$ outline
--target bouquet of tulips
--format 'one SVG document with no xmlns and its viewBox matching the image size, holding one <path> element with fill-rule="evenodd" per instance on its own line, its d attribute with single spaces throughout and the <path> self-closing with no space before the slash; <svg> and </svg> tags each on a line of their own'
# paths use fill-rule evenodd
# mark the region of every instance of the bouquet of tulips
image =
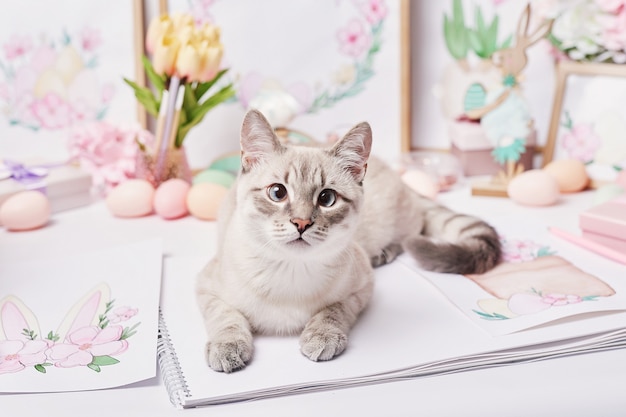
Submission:
<svg viewBox="0 0 626 417">
<path fill-rule="evenodd" d="M 146 49 L 153 59 L 143 56 L 143 63 L 148 77 L 155 91 L 127 79 L 124 81 L 133 88 L 137 99 L 152 116 L 157 117 L 157 154 L 170 147 L 180 148 L 188 132 L 203 119 L 206 114 L 216 106 L 234 96 L 235 91 L 231 82 L 218 89 L 216 85 L 228 69 L 219 70 L 223 52 L 223 46 L 220 40 L 220 28 L 206 23 L 201 26 L 196 25 L 192 16 L 188 14 L 164 15 L 152 19 L 147 32 L 146 41 Z"/>
</svg>

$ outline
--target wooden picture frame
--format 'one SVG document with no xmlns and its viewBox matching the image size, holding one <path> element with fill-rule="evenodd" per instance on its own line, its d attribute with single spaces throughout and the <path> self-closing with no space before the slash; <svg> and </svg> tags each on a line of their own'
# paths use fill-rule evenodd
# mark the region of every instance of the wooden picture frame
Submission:
<svg viewBox="0 0 626 417">
<path fill-rule="evenodd" d="M 626 131 L 626 65 L 613 64 L 563 61 L 556 64 L 556 78 L 555 93 L 550 123 L 546 143 L 543 149 L 542 167 L 554 160 L 570 158 L 582 160 L 587 166 L 587 170 L 593 185 L 599 185 L 607 181 L 611 181 L 617 176 L 618 168 L 626 169 L 626 139 L 623 132 Z"/>
<path fill-rule="evenodd" d="M 114 0 L 106 2 L 86 2 L 79 0 L 59 0 L 52 2 L 25 0 L 5 5 L 0 20 L 0 43 L 3 47 L 0 58 L 0 157 L 19 160 L 38 159 L 53 163 L 61 163 L 70 159 L 66 141 L 73 127 L 96 121 L 103 121 L 125 126 L 138 123 L 143 128 L 147 127 L 146 112 L 138 103 L 131 88 L 123 82 L 124 77 L 145 85 L 145 77 L 141 61 L 144 39 L 143 0 Z"/>
<path fill-rule="evenodd" d="M 207 114 L 204 121 L 193 129 L 184 143 L 192 168 L 202 168 L 221 156 L 239 149 L 239 128 L 250 98 L 250 86 L 255 83 L 275 82 L 290 92 L 307 90 L 311 101 L 301 100 L 303 111 L 287 126 L 321 141 L 341 135 L 356 123 L 366 120 L 371 124 L 374 134 L 373 153 L 391 162 L 396 162 L 403 152 L 409 152 L 411 147 L 410 28 L 410 0 L 387 0 L 382 3 L 385 8 L 384 23 L 380 33 L 375 33 L 375 22 L 368 26 L 368 17 L 358 5 L 367 5 L 367 2 L 338 2 L 334 0 L 293 2 L 289 0 L 269 0 L 241 6 L 232 1 L 214 1 L 203 11 L 201 2 L 182 0 L 159 0 L 159 12 L 191 12 L 200 23 L 204 18 L 220 27 L 225 52 L 222 66 L 229 68 L 230 80 L 236 83 L 237 97 L 233 102 L 222 104 Z M 340 63 L 318 58 L 325 53 L 338 55 L 338 31 L 350 22 L 350 18 L 361 21 L 374 42 L 378 42 L 367 54 L 348 56 Z M 341 89 L 330 78 L 349 77 L 350 64 L 355 68 L 366 66 L 371 73 L 356 73 L 366 79 L 353 90 L 341 92 L 333 96 L 332 88 Z M 264 46 L 256 38 L 264 38 L 282 50 L 268 48 L 266 56 L 255 52 Z M 295 29 L 299 25 L 306 27 L 300 31 Z M 298 45 L 300 37 L 307 37 Z M 317 108 L 310 103 L 317 100 Z M 317 37 L 317 43 L 309 39 Z"/>
</svg>

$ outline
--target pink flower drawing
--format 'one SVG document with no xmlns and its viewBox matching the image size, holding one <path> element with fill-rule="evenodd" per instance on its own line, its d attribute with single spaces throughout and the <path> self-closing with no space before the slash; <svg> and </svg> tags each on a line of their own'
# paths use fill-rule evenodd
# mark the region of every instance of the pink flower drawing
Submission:
<svg viewBox="0 0 626 417">
<path fill-rule="evenodd" d="M 363 5 L 363 10 L 366 18 L 368 22 L 372 25 L 376 25 L 381 21 L 387 16 L 388 10 L 384 0 L 370 0 Z"/>
<path fill-rule="evenodd" d="M 71 109 L 65 101 L 55 93 L 49 93 L 41 99 L 34 101 L 31 105 L 30 109 L 35 117 L 38 121 L 41 127 L 48 129 L 58 129 L 66 127 L 70 124 L 71 118 Z"/>
<path fill-rule="evenodd" d="M 91 52 L 98 48 L 102 44 L 102 39 L 99 31 L 93 28 L 89 27 L 85 27 L 79 34 L 80 40 L 80 44 L 83 50 Z"/>
<path fill-rule="evenodd" d="M 124 329 L 120 326 L 109 326 L 102 329 L 97 326 L 90 326 L 78 329 L 67 336 L 67 343 L 58 343 L 51 347 L 46 353 L 51 360 L 56 362 L 53 364 L 58 367 L 65 368 L 90 365 L 93 361 L 94 357 L 115 355 L 124 352 L 128 347 L 128 342 L 125 340 L 120 340 Z"/>
<path fill-rule="evenodd" d="M 45 352 L 48 347 L 48 342 L 41 340 L 29 340 L 25 341 L 19 340 L 5 340 L 0 342 L 0 374 L 18 372 L 29 366 L 33 366 L 44 363 L 46 360 Z"/>
<path fill-rule="evenodd" d="M 114 310 L 109 314 L 108 318 L 111 323 L 117 323 L 129 320 L 133 317 L 138 313 L 138 309 L 126 306 L 122 306 L 124 307 L 119 307 Z"/>
<path fill-rule="evenodd" d="M 601 144 L 601 138 L 595 134 L 592 125 L 585 123 L 580 123 L 572 126 L 570 130 L 563 134 L 560 139 L 561 146 L 566 150 L 570 158 L 577 159 L 586 163 L 592 161 L 596 152 L 599 148 Z"/>
<path fill-rule="evenodd" d="M 362 22 L 356 19 L 353 19 L 344 27 L 338 30 L 337 35 L 340 45 L 340 51 L 345 54 L 356 58 L 369 48 L 371 41 L 371 36 L 365 28 Z"/>
<path fill-rule="evenodd" d="M 8 60 L 13 60 L 28 53 L 32 48 L 32 42 L 30 37 L 26 36 L 21 36 L 16 34 L 11 37 L 8 42 L 3 45 L 4 49 L 5 55 Z"/>
<path fill-rule="evenodd" d="M 530 240 L 522 240 L 514 239 L 510 240 L 502 239 L 503 251 L 503 261 L 511 263 L 515 263 L 526 262 L 537 258 L 539 252 L 543 246 Z"/>
<path fill-rule="evenodd" d="M 560 294 L 552 293 L 554 294 L 549 294 L 542 296 L 542 302 L 549 305 L 554 306 L 562 306 L 570 304 L 574 304 L 579 303 L 583 301 L 582 297 L 576 295 L 572 295 Z"/>
</svg>

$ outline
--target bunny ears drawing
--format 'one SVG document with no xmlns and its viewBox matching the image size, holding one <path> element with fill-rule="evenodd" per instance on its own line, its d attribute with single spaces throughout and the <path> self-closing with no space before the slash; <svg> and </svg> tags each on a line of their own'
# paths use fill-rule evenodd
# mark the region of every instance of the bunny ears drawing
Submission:
<svg viewBox="0 0 626 417">
<path fill-rule="evenodd" d="M 10 295 L 0 300 L 0 378 L 5 374 L 18 372 L 31 367 L 42 373 L 46 373 L 46 367 L 53 366 L 58 368 L 85 367 L 99 373 L 102 366 L 113 365 L 120 362 L 113 356 L 121 354 L 127 350 L 129 345 L 127 339 L 136 333 L 137 323 L 130 327 L 124 327 L 118 323 L 130 319 L 138 313 L 137 309 L 126 307 L 114 308 L 114 301 L 110 297 L 110 290 L 107 284 L 103 283 L 91 290 L 70 309 L 56 331 L 50 331 L 46 334 L 42 333 L 36 315 L 17 296 Z"/>
<path fill-rule="evenodd" d="M 518 89 L 521 73 L 528 63 L 528 59 L 526 50 L 550 33 L 553 24 L 553 20 L 545 20 L 536 27 L 532 33 L 529 33 L 531 16 L 531 7 L 529 3 L 524 10 L 518 23 L 516 35 L 516 42 L 514 46 L 497 51 L 493 54 L 492 59 L 494 65 L 500 69 L 502 73 L 502 92 L 492 101 L 488 102 L 485 106 L 478 108 L 465 111 L 466 115 L 469 119 L 476 120 L 480 119 L 485 115 L 500 106 L 509 96 L 513 90 Z"/>
</svg>

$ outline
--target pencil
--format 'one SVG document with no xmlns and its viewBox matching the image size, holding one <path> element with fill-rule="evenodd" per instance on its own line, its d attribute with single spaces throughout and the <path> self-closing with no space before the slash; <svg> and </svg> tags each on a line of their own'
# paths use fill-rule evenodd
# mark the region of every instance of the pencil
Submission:
<svg viewBox="0 0 626 417">
<path fill-rule="evenodd" d="M 161 144 L 163 140 L 164 131 L 169 94 L 168 90 L 163 90 L 161 98 L 161 102 L 158 115 L 155 134 L 156 144 L 154 148 L 154 156 L 156 160 L 160 150 Z"/>
<path fill-rule="evenodd" d="M 608 247 L 588 239 L 581 236 L 575 235 L 558 228 L 550 227 L 548 229 L 550 233 L 580 247 L 591 251 L 612 260 L 626 265 L 626 254 L 619 252 Z"/>
<path fill-rule="evenodd" d="M 175 111 L 172 122 L 169 136 L 168 141 L 168 149 L 173 148 L 175 145 L 176 138 L 178 130 L 178 126 L 180 121 L 180 115 L 184 99 L 184 92 L 185 88 L 184 85 L 180 85 L 178 89 L 176 98 L 175 107 Z"/>
</svg>

